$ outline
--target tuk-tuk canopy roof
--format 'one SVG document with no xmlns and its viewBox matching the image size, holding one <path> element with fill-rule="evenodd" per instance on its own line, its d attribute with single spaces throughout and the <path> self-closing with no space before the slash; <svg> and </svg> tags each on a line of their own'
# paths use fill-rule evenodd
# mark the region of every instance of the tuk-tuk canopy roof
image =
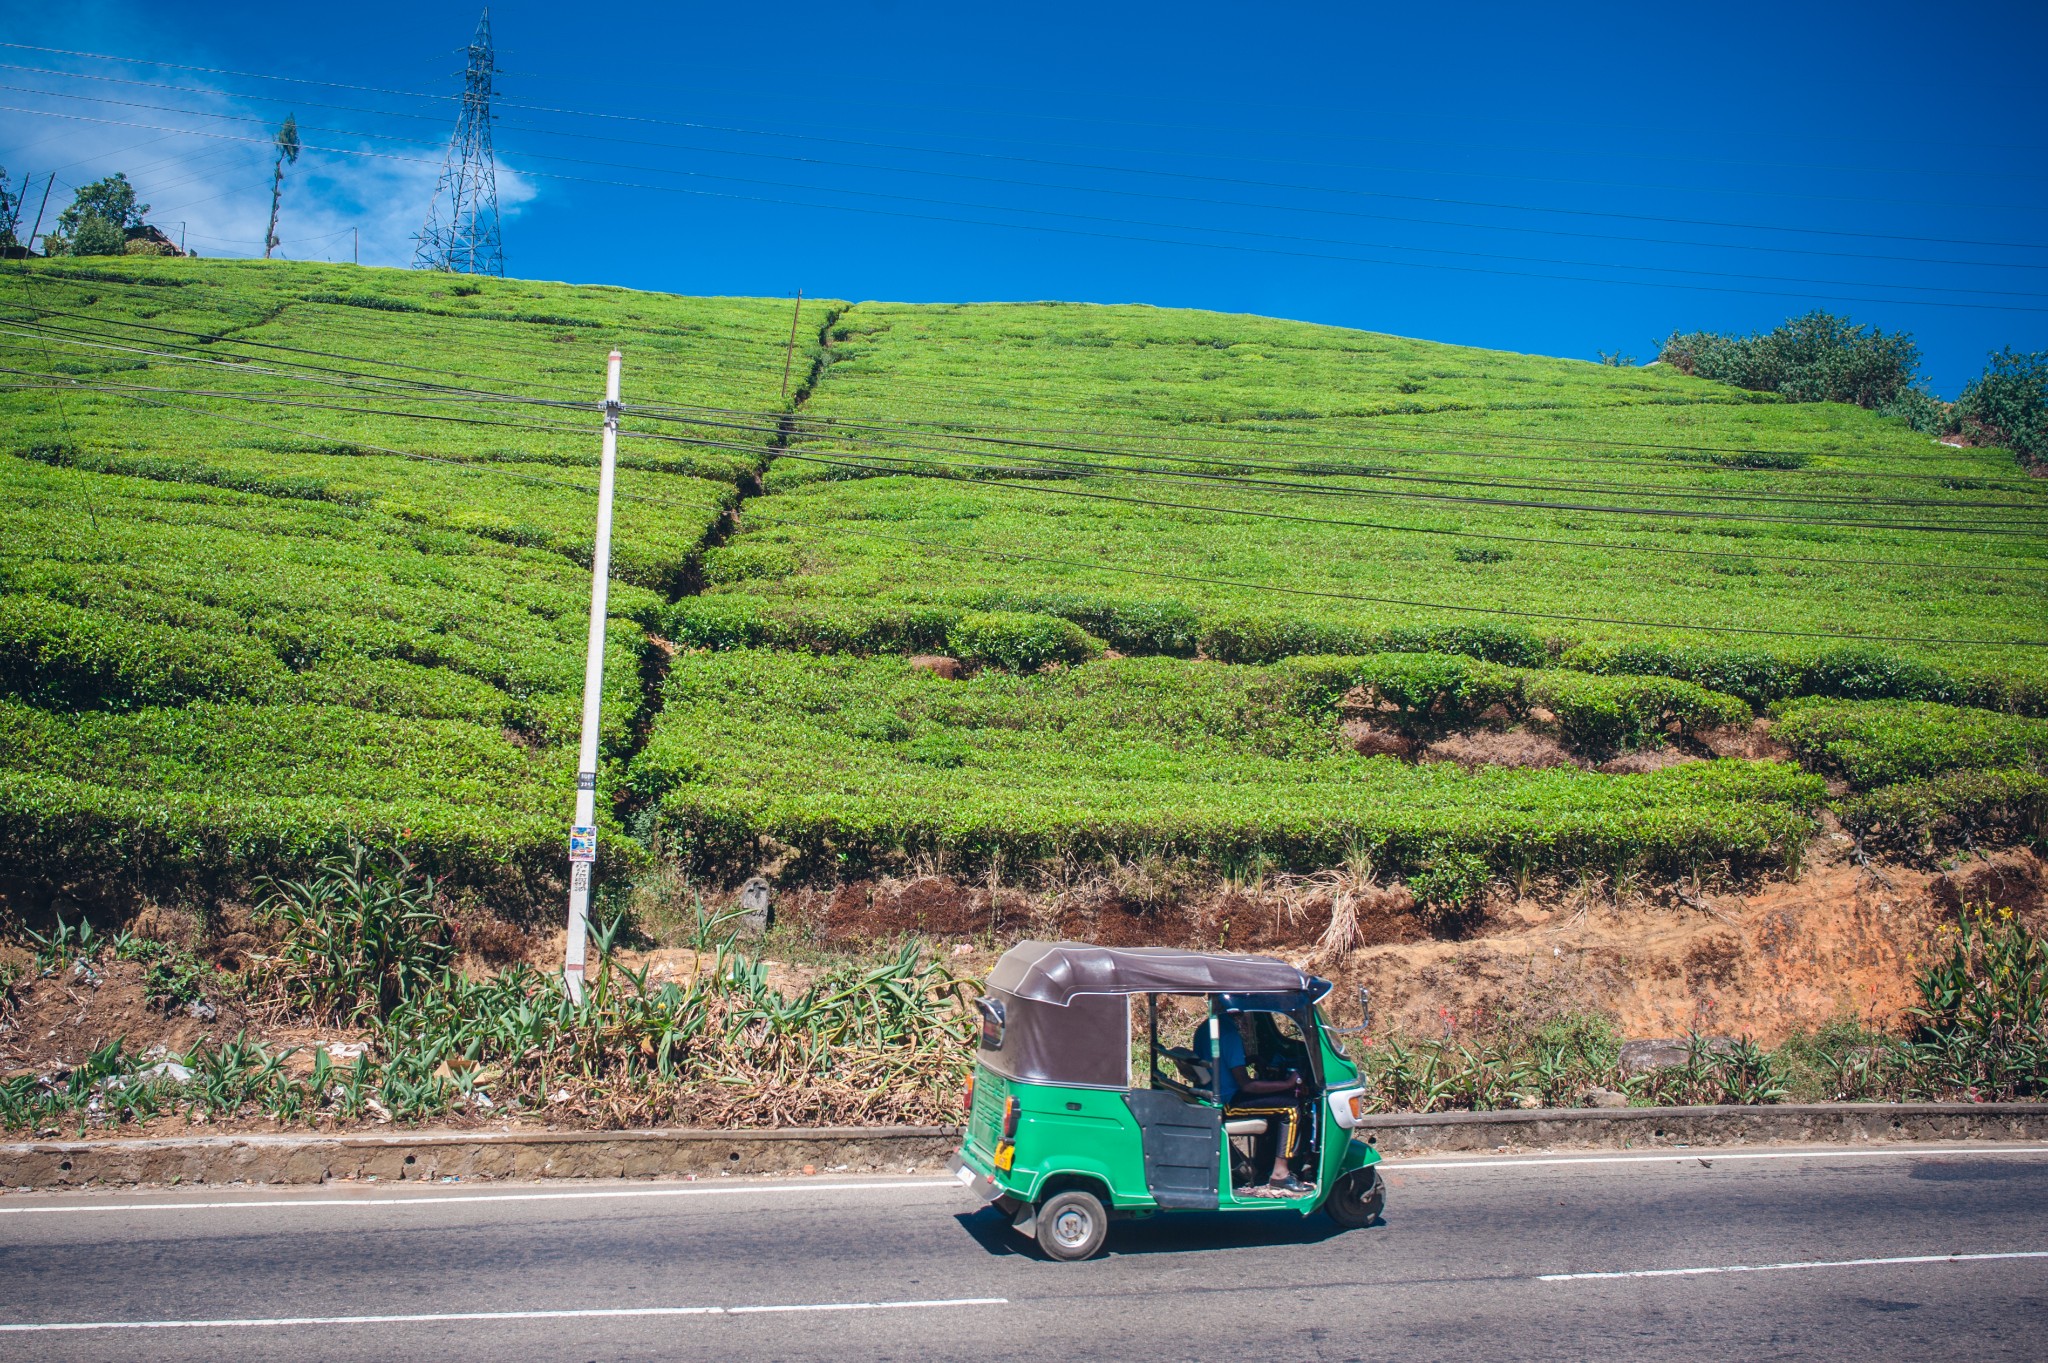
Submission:
<svg viewBox="0 0 2048 1363">
<path fill-rule="evenodd" d="M 1159 993 L 1211 994 L 1215 993 L 1292 994 L 1315 990 L 1320 982 L 1284 961 L 1265 957 L 1211 953 L 1159 947 L 1113 948 L 1078 943 L 1023 941 L 1001 956 L 988 979 L 988 987 L 1018 998 L 1060 1006 L 1070 1005 L 1077 996 Z"/>
</svg>

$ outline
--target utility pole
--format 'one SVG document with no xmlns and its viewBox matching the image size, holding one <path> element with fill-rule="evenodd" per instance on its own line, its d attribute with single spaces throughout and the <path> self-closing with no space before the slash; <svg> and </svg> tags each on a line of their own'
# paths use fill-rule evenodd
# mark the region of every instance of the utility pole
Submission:
<svg viewBox="0 0 2048 1363">
<path fill-rule="evenodd" d="M 588 638 L 574 819 L 570 839 L 571 876 L 563 980 L 572 1001 L 582 1003 L 589 897 L 596 854 L 595 797 L 608 592 L 608 568 L 620 399 L 621 353 L 614 349 L 608 358 L 598 506 L 593 555 L 592 600 Z"/>
<path fill-rule="evenodd" d="M 414 268 L 504 276 L 504 266 L 492 134 L 495 63 L 488 8 L 484 10 L 468 51 L 465 84 L 456 128 L 444 158 L 439 183 L 425 223 L 417 238 Z"/>
<path fill-rule="evenodd" d="M 793 348 L 797 333 L 801 308 L 802 292 L 800 288 L 797 292 L 789 338 L 786 346 L 785 367 L 782 384 L 782 399 L 786 403 L 788 398 Z"/>
<path fill-rule="evenodd" d="M 352 227 L 352 262 L 359 267 L 360 258 L 359 227 Z"/>
<path fill-rule="evenodd" d="M 21 243 L 26 251 L 32 249 L 33 243 L 36 237 L 40 232 L 40 224 L 47 206 L 47 202 L 54 184 L 54 171 L 46 181 L 45 191 L 39 204 L 38 214 L 30 235 Z"/>
</svg>

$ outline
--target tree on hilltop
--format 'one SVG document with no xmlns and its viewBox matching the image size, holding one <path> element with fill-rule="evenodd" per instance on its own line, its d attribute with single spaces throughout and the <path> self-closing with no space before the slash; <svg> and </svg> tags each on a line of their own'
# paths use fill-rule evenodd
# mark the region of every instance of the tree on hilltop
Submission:
<svg viewBox="0 0 2048 1363">
<path fill-rule="evenodd" d="M 274 163 L 271 212 L 266 235 L 264 257 L 271 258 L 273 249 L 281 243 L 276 233 L 284 168 L 287 163 L 295 164 L 302 149 L 294 114 L 289 114 L 274 138 L 277 155 Z"/>
<path fill-rule="evenodd" d="M 125 250 L 128 228 L 144 225 L 150 205 L 137 203 L 134 188 L 123 173 L 119 172 L 78 188 L 72 204 L 58 217 L 55 231 L 44 238 L 46 255 L 119 255 Z"/>
</svg>

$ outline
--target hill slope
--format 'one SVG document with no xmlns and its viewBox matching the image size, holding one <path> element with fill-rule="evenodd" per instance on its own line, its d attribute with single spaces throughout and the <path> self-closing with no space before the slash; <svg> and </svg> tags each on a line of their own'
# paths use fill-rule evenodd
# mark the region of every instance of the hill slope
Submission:
<svg viewBox="0 0 2048 1363">
<path fill-rule="evenodd" d="M 552 891 L 573 757 L 595 441 L 589 398 L 611 344 L 628 357 L 604 783 L 620 818 L 705 872 L 817 881 L 907 859 L 1022 876 L 1153 854 L 1239 875 L 1369 858 L 1451 913 L 1489 876 L 1560 870 L 1692 872 L 1786 862 L 1829 800 L 1871 835 L 1923 839 L 2037 828 L 2041 809 L 2042 611 L 2044 497 L 2001 450 L 1951 450 L 1853 407 L 1790 405 L 1656 369 L 1617 370 L 1251 317 L 1084 305 L 826 305 L 806 314 L 791 402 L 780 396 L 790 305 L 274 263 L 40 263 L 7 293 L 9 367 L 35 373 L 5 403 L 2 764 L 0 830 L 38 882 L 216 880 L 297 863 L 351 833 L 402 838 L 428 863 L 513 905 Z M 1750 723 L 1774 705 L 1786 711 L 1775 748 Z M 608 838 L 614 870 L 645 854 Z"/>
</svg>

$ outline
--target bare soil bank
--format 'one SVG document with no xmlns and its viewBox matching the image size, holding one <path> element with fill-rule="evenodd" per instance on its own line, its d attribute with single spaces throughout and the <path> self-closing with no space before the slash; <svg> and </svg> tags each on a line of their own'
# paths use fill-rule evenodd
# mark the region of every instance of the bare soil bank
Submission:
<svg viewBox="0 0 2048 1363">
<path fill-rule="evenodd" d="M 1953 921 L 1963 904 L 1990 903 L 2048 923 L 2048 863 L 2030 849 L 2010 849 L 1960 861 L 1950 871 L 1858 861 L 1851 840 L 1838 834 L 1819 837 L 1799 878 L 1720 890 L 1666 885 L 1611 893 L 1607 886 L 1538 887 L 1523 895 L 1496 891 L 1478 917 L 1449 937 L 1433 935 L 1404 888 L 1360 886 L 1339 876 L 1283 881 L 1271 888 L 1182 889 L 1142 869 L 1039 895 L 936 876 L 849 883 L 828 892 L 795 891 L 776 905 L 782 922 L 835 945 L 911 933 L 975 945 L 966 967 L 984 965 L 1008 942 L 1029 936 L 1271 952 L 1335 979 L 1338 1016 L 1356 1021 L 1356 986 L 1370 988 L 1376 1027 L 1436 1034 L 1506 1013 L 1606 1012 L 1627 1036 L 1748 1035 L 1767 1045 L 1846 1016 L 1885 1026 L 1916 999 L 1912 978 L 1942 923 Z M 1357 918 L 1356 946 L 1335 952 L 1322 945 L 1338 895 L 1347 895 Z"/>
</svg>

